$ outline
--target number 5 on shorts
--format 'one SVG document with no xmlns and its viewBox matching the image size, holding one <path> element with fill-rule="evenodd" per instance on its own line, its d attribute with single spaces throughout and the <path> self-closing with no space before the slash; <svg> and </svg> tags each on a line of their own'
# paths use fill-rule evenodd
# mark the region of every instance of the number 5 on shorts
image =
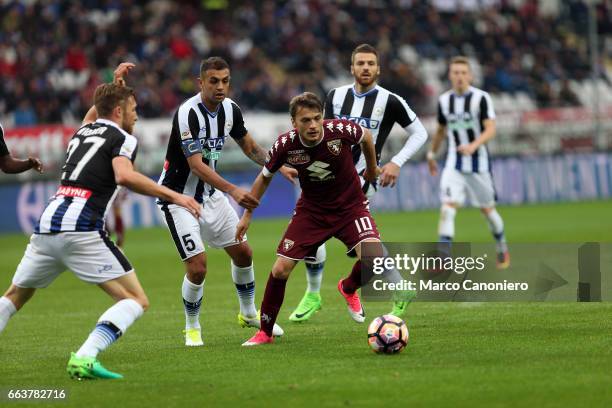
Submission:
<svg viewBox="0 0 612 408">
<path fill-rule="evenodd" d="M 191 251 L 195 250 L 196 246 L 195 242 L 191 239 L 191 233 L 184 235 L 181 238 L 184 246 L 186 250 L 191 252 Z"/>
</svg>

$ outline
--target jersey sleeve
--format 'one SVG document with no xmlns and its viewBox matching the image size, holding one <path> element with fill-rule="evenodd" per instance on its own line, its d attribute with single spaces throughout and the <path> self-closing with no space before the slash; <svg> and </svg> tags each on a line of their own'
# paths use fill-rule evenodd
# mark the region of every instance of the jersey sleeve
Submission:
<svg viewBox="0 0 612 408">
<path fill-rule="evenodd" d="M 178 134 L 180 138 L 180 143 L 182 151 L 187 158 L 195 154 L 202 153 L 202 147 L 199 138 L 199 133 L 200 129 L 199 122 L 196 112 L 192 108 L 181 106 L 177 113 L 177 118 Z"/>
<path fill-rule="evenodd" d="M 343 139 L 348 141 L 352 145 L 359 144 L 362 140 L 365 133 L 363 127 L 355 123 L 345 119 L 341 119 L 328 122 L 328 125 L 332 123 L 336 130 L 341 134 Z"/>
<path fill-rule="evenodd" d="M 268 153 L 267 158 L 262 171 L 265 177 L 272 177 L 275 172 L 277 171 L 285 164 L 287 155 L 286 154 L 286 150 L 279 141 L 280 138 L 287 135 L 283 135 L 277 139 L 270 149 Z"/>
<path fill-rule="evenodd" d="M 404 128 L 408 126 L 416 120 L 416 115 L 408 105 L 404 99 L 398 95 L 394 94 L 390 94 L 388 104 L 389 102 L 388 108 L 391 108 L 391 113 L 392 111 L 394 121 Z"/>
<path fill-rule="evenodd" d="M 137 151 L 137 139 L 133 135 L 117 133 L 115 137 L 113 137 L 111 156 L 113 158 L 120 156 L 124 156 L 133 162 L 135 160 Z"/>
<path fill-rule="evenodd" d="M 443 114 L 442 107 L 440 100 L 439 99 L 437 106 L 437 118 L 438 124 L 442 126 L 446 126 L 447 124 L 447 120 L 445 115 Z"/>
<path fill-rule="evenodd" d="M 2 157 L 6 156 L 10 154 L 7 146 L 4 140 L 4 132 L 2 127 L 0 124 L 0 157 Z"/>
<path fill-rule="evenodd" d="M 233 125 L 231 130 L 229 133 L 232 138 L 236 140 L 243 138 L 247 134 L 247 130 L 245 126 L 243 117 L 240 108 L 234 103 L 232 103 L 233 115 Z"/>
<path fill-rule="evenodd" d="M 324 119 L 332 119 L 334 118 L 333 105 L 333 98 L 335 93 L 335 89 L 332 89 L 328 94 L 325 101 L 324 110 Z"/>
<path fill-rule="evenodd" d="M 481 121 L 488 119 L 495 119 L 495 113 L 492 101 L 488 93 L 484 92 L 482 96 L 480 103 L 480 117 Z"/>
</svg>

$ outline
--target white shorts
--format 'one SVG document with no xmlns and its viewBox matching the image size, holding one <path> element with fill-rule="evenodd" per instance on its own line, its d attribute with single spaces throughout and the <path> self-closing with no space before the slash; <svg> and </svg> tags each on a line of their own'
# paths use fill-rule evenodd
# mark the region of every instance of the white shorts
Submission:
<svg viewBox="0 0 612 408">
<path fill-rule="evenodd" d="M 196 219 L 191 213 L 184 208 L 173 204 L 166 204 L 158 205 L 169 230 L 180 256 L 183 261 L 205 251 L 203 241 L 213 248 L 222 248 L 239 244 L 235 240 L 236 227 L 239 220 L 235 211 L 223 193 L 216 191 L 212 196 L 205 199 L 203 204 L 200 218 Z M 243 241 L 247 240 L 245 235 Z"/>
<path fill-rule="evenodd" d="M 490 172 L 482 173 L 463 173 L 453 168 L 444 168 L 441 176 L 440 185 L 440 198 L 442 203 L 455 203 L 462 206 L 465 204 L 466 196 L 467 195 L 472 206 L 483 208 L 493 207 L 495 205 L 496 195 L 491 174 Z"/>
<path fill-rule="evenodd" d="M 134 270 L 123 253 L 108 237 L 105 231 L 91 231 L 89 232 L 65 232 L 54 234 L 33 234 L 13 278 L 13 284 L 22 288 L 44 288 L 50 285 L 56 277 L 65 270 L 69 269 L 80 279 L 89 283 L 97 284 L 121 277 Z"/>
</svg>

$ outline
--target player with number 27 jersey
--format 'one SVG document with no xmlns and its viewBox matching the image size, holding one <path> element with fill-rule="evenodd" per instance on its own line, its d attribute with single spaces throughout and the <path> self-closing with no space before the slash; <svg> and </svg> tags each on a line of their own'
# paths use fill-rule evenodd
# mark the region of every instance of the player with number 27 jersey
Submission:
<svg viewBox="0 0 612 408">
<path fill-rule="evenodd" d="M 62 168 L 61 183 L 56 193 L 50 200 L 33 232 L 40 234 L 66 232 L 100 231 L 104 230 L 104 218 L 118 190 L 112 165 L 112 158 L 125 155 L 132 163 L 135 159 L 138 140 L 110 120 L 99 119 L 95 122 L 88 124 L 80 128 L 69 142 L 66 162 Z"/>
</svg>

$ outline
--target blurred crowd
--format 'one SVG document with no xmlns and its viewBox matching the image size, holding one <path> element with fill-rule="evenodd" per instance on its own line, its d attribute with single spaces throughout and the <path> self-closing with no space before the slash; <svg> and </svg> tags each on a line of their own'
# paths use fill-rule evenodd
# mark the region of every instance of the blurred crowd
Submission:
<svg viewBox="0 0 612 408">
<path fill-rule="evenodd" d="M 77 121 L 90 106 L 95 85 L 112 78 L 112 69 L 121 61 L 134 61 L 138 66 L 126 80 L 136 89 L 141 118 L 171 115 L 183 99 L 197 92 L 199 63 L 204 56 L 222 55 L 232 66 L 232 97 L 246 110 L 285 111 L 292 96 L 307 89 L 324 96 L 330 88 L 351 80 L 348 71 L 351 50 L 359 43 L 368 42 L 378 48 L 383 72 L 380 83 L 405 98 L 418 114 L 432 113 L 436 95 L 422 64 L 424 60 L 445 60 L 457 54 L 468 54 L 481 64 L 481 85 L 490 92 L 526 92 L 541 107 L 575 105 L 580 102 L 568 85 L 568 79 L 581 80 L 590 76 L 587 28 L 588 10 L 584 0 L 559 1 L 557 10 L 544 14 L 537 0 L 346 0 L 342 1 L 306 0 L 248 2 L 225 0 L 180 1 L 93 0 L 23 0 L 0 2 L 0 117 L 12 116 L 15 125 Z M 612 21 L 608 2 L 604 1 L 596 8 L 600 36 L 604 39 L 612 34 Z M 602 66 L 609 62 L 602 40 Z M 436 73 L 438 81 L 444 81 L 445 70 Z"/>
</svg>

